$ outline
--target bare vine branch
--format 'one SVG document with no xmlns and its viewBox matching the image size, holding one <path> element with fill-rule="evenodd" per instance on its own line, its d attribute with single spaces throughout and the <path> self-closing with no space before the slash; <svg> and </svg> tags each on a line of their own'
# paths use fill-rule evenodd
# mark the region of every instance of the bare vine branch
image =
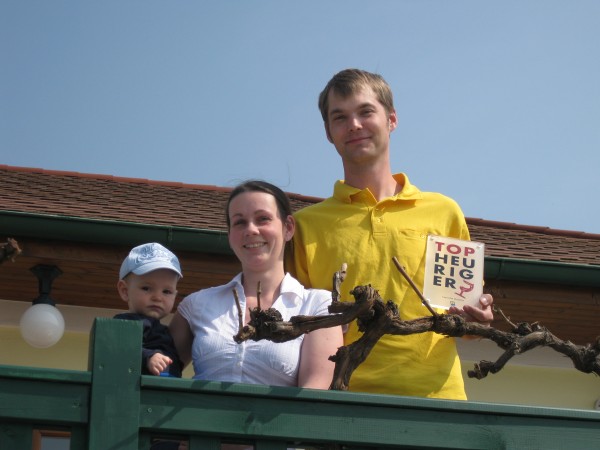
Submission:
<svg viewBox="0 0 600 450">
<path fill-rule="evenodd" d="M 232 289 L 233 293 L 235 302 L 237 306 L 238 312 L 238 328 L 240 331 L 243 327 L 243 315 L 242 310 L 239 299 L 239 296 L 236 289 L 234 288 Z"/>
<path fill-rule="evenodd" d="M 339 291 L 346 269 L 345 265 L 333 277 L 332 303 L 329 307 L 329 316 L 295 316 L 284 322 L 279 312 L 272 308 L 266 310 L 252 309 L 250 323 L 241 329 L 234 338 L 238 343 L 250 339 L 257 341 L 263 339 L 279 342 L 283 342 L 294 339 L 303 334 L 318 329 L 344 325 L 356 320 L 359 331 L 364 333 L 357 341 L 342 347 L 329 359 L 336 363 L 330 390 L 347 390 L 352 373 L 366 358 L 373 347 L 383 335 L 408 335 L 427 332 L 433 332 L 449 337 L 475 336 L 495 342 L 504 352 L 496 362 L 480 361 L 467 375 L 472 378 L 482 379 L 501 370 L 511 358 L 537 347 L 546 346 L 570 358 L 575 368 L 582 372 L 600 374 L 600 337 L 595 343 L 581 346 L 559 339 L 548 330 L 537 323 L 530 324 L 525 322 L 513 324 L 501 311 L 497 310 L 510 325 L 512 331 L 505 332 L 483 324 L 467 321 L 457 314 L 437 314 L 432 309 L 432 316 L 403 321 L 399 316 L 396 304 L 390 300 L 384 303 L 377 290 L 369 285 L 356 286 L 350 293 L 354 298 L 354 302 L 339 301 Z M 399 269 L 415 290 L 420 293 L 410 278 L 398 263 Z M 421 293 L 420 298 L 428 306 Z"/>
<path fill-rule="evenodd" d="M 13 263 L 17 257 L 22 253 L 22 251 L 18 243 L 15 239 L 11 238 L 7 238 L 7 242 L 0 244 L 0 265 L 5 261 L 9 260 Z"/>
<path fill-rule="evenodd" d="M 403 266 L 399 262 L 395 255 L 392 259 L 395 265 L 398 270 L 403 276 L 407 281 L 412 288 L 417 294 L 420 298 L 422 303 L 429 311 L 434 317 L 438 315 L 436 311 L 431 307 L 428 300 L 424 296 L 418 288 L 405 270 Z"/>
</svg>

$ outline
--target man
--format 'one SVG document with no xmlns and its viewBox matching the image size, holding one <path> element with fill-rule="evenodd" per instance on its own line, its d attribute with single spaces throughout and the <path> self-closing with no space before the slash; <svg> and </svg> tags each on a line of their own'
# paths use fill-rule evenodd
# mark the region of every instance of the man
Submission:
<svg viewBox="0 0 600 450">
<path fill-rule="evenodd" d="M 402 173 L 393 175 L 390 163 L 390 134 L 398 126 L 391 89 L 381 76 L 357 69 L 346 69 L 335 75 L 320 94 L 319 105 L 324 122 L 327 139 L 334 145 L 342 160 L 345 178 L 335 184 L 333 197 L 296 212 L 297 231 L 294 237 L 294 256 L 289 268 L 306 287 L 331 289 L 333 275 L 344 262 L 348 263 L 347 275 L 342 287 L 342 300 L 352 300 L 343 295 L 357 285 L 370 284 L 377 289 L 384 300 L 393 300 L 398 306 L 400 316 L 404 321 L 429 315 L 419 298 L 393 265 L 392 259 L 395 255 L 419 288 L 423 285 L 426 242 L 429 234 L 469 240 L 469 232 L 462 212 L 454 200 L 437 193 L 422 192 Z M 354 391 L 455 399 L 466 399 L 460 364 L 454 340 L 430 332 L 405 336 L 384 335 L 351 377 L 349 389 Z M 481 308 L 464 306 L 464 310 L 451 309 L 450 313 L 460 313 L 470 320 L 488 323 L 493 319 L 491 295 L 484 295 L 480 300 Z M 361 336 L 354 322 L 345 335 L 346 345 L 355 341 Z"/>
</svg>

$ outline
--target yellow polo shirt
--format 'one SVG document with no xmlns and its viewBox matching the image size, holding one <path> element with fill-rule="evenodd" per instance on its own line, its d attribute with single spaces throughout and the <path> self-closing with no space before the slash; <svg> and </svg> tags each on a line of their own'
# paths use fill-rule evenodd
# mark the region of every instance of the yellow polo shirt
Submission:
<svg viewBox="0 0 600 450">
<path fill-rule="evenodd" d="M 333 196 L 320 203 L 304 208 L 295 214 L 297 224 L 292 258 L 288 258 L 288 269 L 304 286 L 331 290 L 333 275 L 345 261 L 348 265 L 347 276 L 341 288 L 341 301 L 355 301 L 349 293 L 355 286 L 370 284 L 377 289 L 384 300 L 393 300 L 398 306 L 400 316 L 404 321 L 430 315 L 419 298 L 393 264 L 392 257 L 397 257 L 417 286 L 422 287 L 425 267 L 425 252 L 428 233 L 468 240 L 469 233 L 462 211 L 455 201 L 438 193 L 422 192 L 411 184 L 406 174 L 397 174 L 393 176 L 403 188 L 397 195 L 377 202 L 369 190 L 358 190 L 339 181 L 335 184 Z M 353 391 L 454 399 L 466 399 L 460 364 L 454 340 L 430 332 L 406 336 L 383 336 L 366 359 L 351 376 L 349 389 Z M 345 343 L 350 344 L 361 336 L 355 323 L 351 323 L 345 337 Z"/>
</svg>

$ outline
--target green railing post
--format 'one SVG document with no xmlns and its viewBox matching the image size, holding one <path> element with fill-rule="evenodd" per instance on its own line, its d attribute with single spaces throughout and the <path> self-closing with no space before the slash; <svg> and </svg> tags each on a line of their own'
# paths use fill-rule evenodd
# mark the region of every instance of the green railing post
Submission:
<svg viewBox="0 0 600 450">
<path fill-rule="evenodd" d="M 195 436 L 191 435 L 189 443 L 190 443 L 190 450 L 220 450 L 221 446 L 218 438 L 214 438 L 202 436 Z"/>
<path fill-rule="evenodd" d="M 96 318 L 90 341 L 89 370 L 92 374 L 91 399 L 88 450 L 138 450 L 140 394 L 141 356 L 142 324 L 138 322 L 103 318 Z"/>
<path fill-rule="evenodd" d="M 9 449 L 25 449 L 32 448 L 33 428 L 30 424 L 14 424 L 14 423 L 7 426 L 3 424 L 0 427 L 0 450 Z"/>
<path fill-rule="evenodd" d="M 88 434 L 86 428 L 75 428 L 71 430 L 70 443 L 70 450 L 81 449 L 87 449 Z"/>
</svg>

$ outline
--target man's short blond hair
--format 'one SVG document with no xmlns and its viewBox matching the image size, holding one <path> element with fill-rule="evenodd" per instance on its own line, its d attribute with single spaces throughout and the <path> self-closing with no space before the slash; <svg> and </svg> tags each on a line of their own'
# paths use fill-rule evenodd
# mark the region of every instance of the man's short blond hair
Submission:
<svg viewBox="0 0 600 450">
<path fill-rule="evenodd" d="M 345 69 L 334 75 L 319 95 L 318 104 L 324 122 L 328 124 L 328 110 L 329 106 L 328 97 L 330 92 L 334 92 L 344 98 L 354 94 L 366 86 L 370 87 L 375 94 L 378 100 L 384 107 L 388 114 L 394 111 L 393 96 L 390 86 L 381 75 L 358 69 Z"/>
</svg>

